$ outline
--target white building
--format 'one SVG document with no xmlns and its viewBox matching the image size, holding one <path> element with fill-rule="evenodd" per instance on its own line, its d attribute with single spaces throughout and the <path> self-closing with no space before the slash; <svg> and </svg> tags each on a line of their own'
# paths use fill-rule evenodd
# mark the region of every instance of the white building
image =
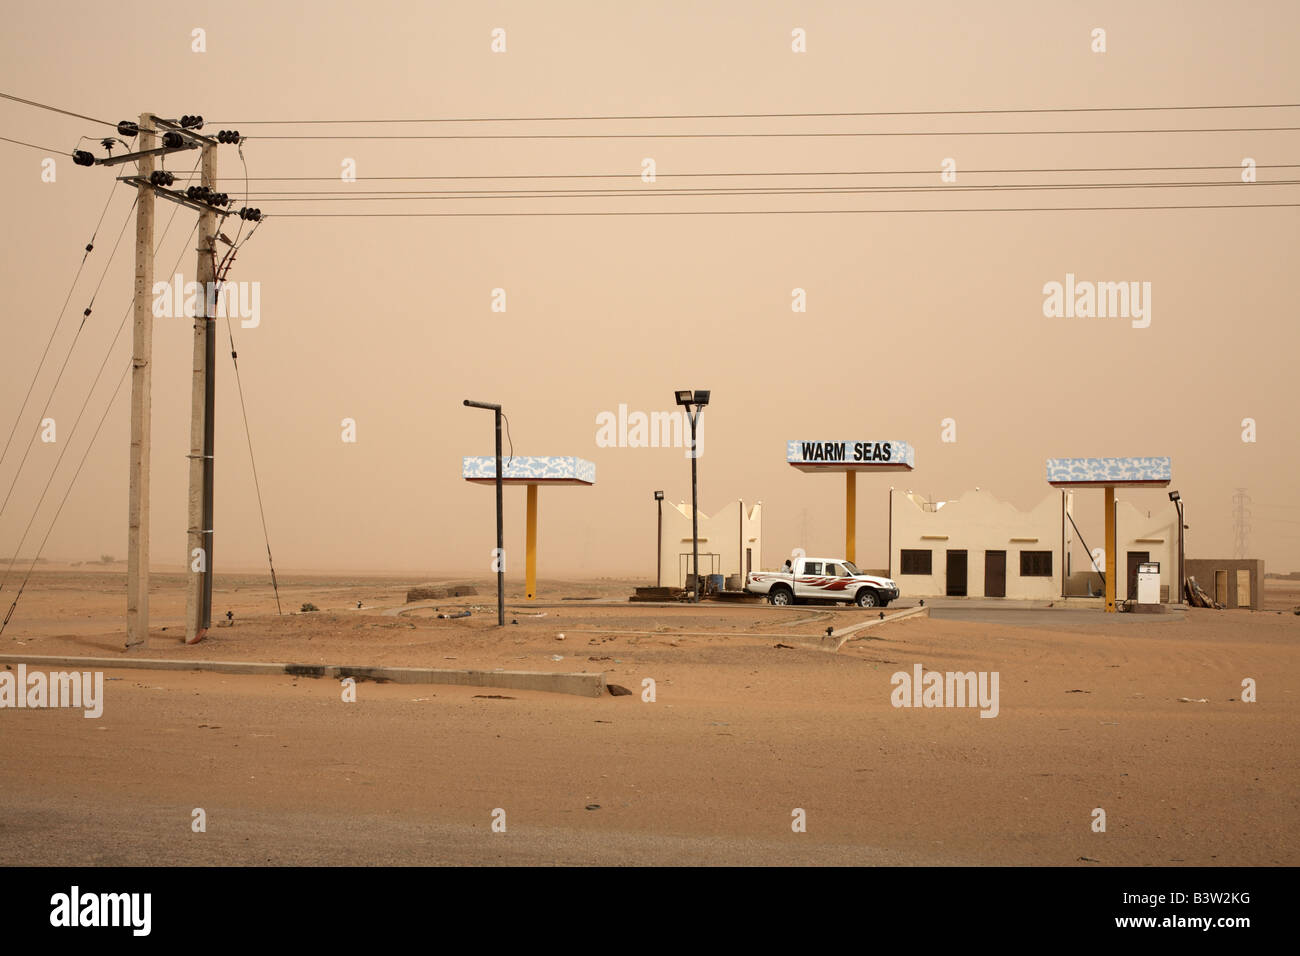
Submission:
<svg viewBox="0 0 1300 956">
<path fill-rule="evenodd" d="M 701 574 L 721 574 L 725 577 L 762 569 L 761 556 L 761 526 L 762 502 L 757 502 L 747 513 L 743 501 L 737 499 L 711 516 L 700 512 L 698 517 L 700 569 Z M 660 540 L 660 580 L 665 587 L 685 587 L 692 560 L 692 525 L 690 504 L 682 501 L 675 505 L 665 501 L 662 511 L 662 528 Z"/>
<path fill-rule="evenodd" d="M 889 574 L 897 581 L 903 596 L 957 596 L 1049 600 L 1065 596 L 1095 596 L 1101 592 L 1100 574 L 1110 562 L 1092 540 L 1097 567 L 1077 541 L 1078 537 L 1068 517 L 1074 511 L 1074 492 L 1049 492 L 1039 505 L 1027 512 L 976 488 L 951 501 L 931 502 L 919 495 L 894 491 L 891 502 Z M 1160 562 L 1161 601 L 1177 600 L 1177 518 L 1172 508 L 1162 518 L 1121 500 L 1116 507 L 1120 575 L 1117 579 L 1117 599 L 1136 598 L 1137 564 L 1148 561 Z"/>
</svg>

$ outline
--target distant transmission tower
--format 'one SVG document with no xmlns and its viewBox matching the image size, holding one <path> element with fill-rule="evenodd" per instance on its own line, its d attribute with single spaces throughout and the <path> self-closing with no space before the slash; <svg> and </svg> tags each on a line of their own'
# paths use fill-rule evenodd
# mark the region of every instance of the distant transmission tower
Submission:
<svg viewBox="0 0 1300 956">
<path fill-rule="evenodd" d="M 1249 506 L 1252 501 L 1245 488 L 1236 488 L 1233 497 L 1234 553 L 1235 558 L 1243 559 L 1248 557 L 1251 510 Z"/>
</svg>

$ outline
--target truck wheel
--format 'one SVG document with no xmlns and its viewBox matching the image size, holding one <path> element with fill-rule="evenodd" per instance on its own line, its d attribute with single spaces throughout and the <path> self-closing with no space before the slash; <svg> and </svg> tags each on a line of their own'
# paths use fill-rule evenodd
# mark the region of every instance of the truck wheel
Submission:
<svg viewBox="0 0 1300 956">
<path fill-rule="evenodd" d="M 863 588 L 857 593 L 856 600 L 857 606 L 866 608 L 880 606 L 880 601 L 875 591 L 869 588 Z"/>
<path fill-rule="evenodd" d="M 772 589 L 769 595 L 769 600 L 772 605 L 783 606 L 787 606 L 792 604 L 792 595 L 789 589 L 783 586 L 777 586 Z"/>
</svg>

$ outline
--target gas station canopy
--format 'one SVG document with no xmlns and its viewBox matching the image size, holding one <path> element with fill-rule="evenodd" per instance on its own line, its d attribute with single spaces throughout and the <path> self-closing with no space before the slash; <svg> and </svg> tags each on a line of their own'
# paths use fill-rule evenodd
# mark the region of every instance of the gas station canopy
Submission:
<svg viewBox="0 0 1300 956">
<path fill-rule="evenodd" d="M 1116 612 L 1116 569 L 1118 562 L 1115 499 L 1116 487 L 1167 487 L 1172 479 L 1172 463 L 1170 457 L 1136 457 L 1132 458 L 1047 458 L 1046 466 L 1047 480 L 1054 487 L 1065 489 L 1100 488 L 1104 490 L 1104 507 L 1105 537 L 1103 550 L 1108 562 L 1108 572 L 1103 574 L 1106 612 Z"/>
<path fill-rule="evenodd" d="M 794 440 L 787 442 L 787 462 L 796 469 L 806 472 L 829 472 L 868 470 L 913 470 L 914 452 L 908 442 L 874 440 L 810 441 Z"/>
<path fill-rule="evenodd" d="M 526 485 L 526 541 L 525 576 L 526 600 L 536 600 L 538 488 L 542 485 L 568 485 L 591 486 L 595 480 L 595 463 L 579 458 L 568 456 L 549 457 L 527 456 L 514 456 L 503 459 L 502 485 Z M 469 482 L 481 484 L 496 484 L 496 456 L 468 456 L 463 458 L 463 478 Z"/>
<path fill-rule="evenodd" d="M 1113 487 L 1119 486 L 1136 487 L 1165 487 L 1170 483 L 1172 474 L 1171 457 L 1133 457 L 1129 458 L 1051 458 L 1046 461 L 1047 480 L 1053 487 L 1064 488 Z"/>
<path fill-rule="evenodd" d="M 595 463 L 579 458 L 564 456 L 556 457 L 516 456 L 504 459 L 502 480 L 503 484 L 522 484 L 526 485 L 547 484 L 568 484 L 593 485 L 595 480 Z M 495 456 L 463 457 L 463 478 L 471 482 L 494 483 L 496 478 Z"/>
</svg>

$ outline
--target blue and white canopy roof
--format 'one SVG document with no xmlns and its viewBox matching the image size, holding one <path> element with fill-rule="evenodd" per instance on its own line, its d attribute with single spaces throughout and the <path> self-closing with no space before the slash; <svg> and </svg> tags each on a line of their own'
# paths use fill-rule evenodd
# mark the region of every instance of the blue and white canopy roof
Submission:
<svg viewBox="0 0 1300 956">
<path fill-rule="evenodd" d="M 579 458 L 567 456 L 555 457 L 515 456 L 503 458 L 503 484 L 573 484 L 592 485 L 595 480 L 595 463 Z M 473 482 L 495 483 L 496 473 L 496 456 L 463 457 L 463 478 Z"/>
<path fill-rule="evenodd" d="M 1126 458 L 1051 458 L 1046 461 L 1047 481 L 1055 487 L 1068 488 L 1080 487 L 1137 486 L 1164 487 L 1170 483 L 1172 476 L 1171 457 L 1130 457 Z"/>
</svg>

